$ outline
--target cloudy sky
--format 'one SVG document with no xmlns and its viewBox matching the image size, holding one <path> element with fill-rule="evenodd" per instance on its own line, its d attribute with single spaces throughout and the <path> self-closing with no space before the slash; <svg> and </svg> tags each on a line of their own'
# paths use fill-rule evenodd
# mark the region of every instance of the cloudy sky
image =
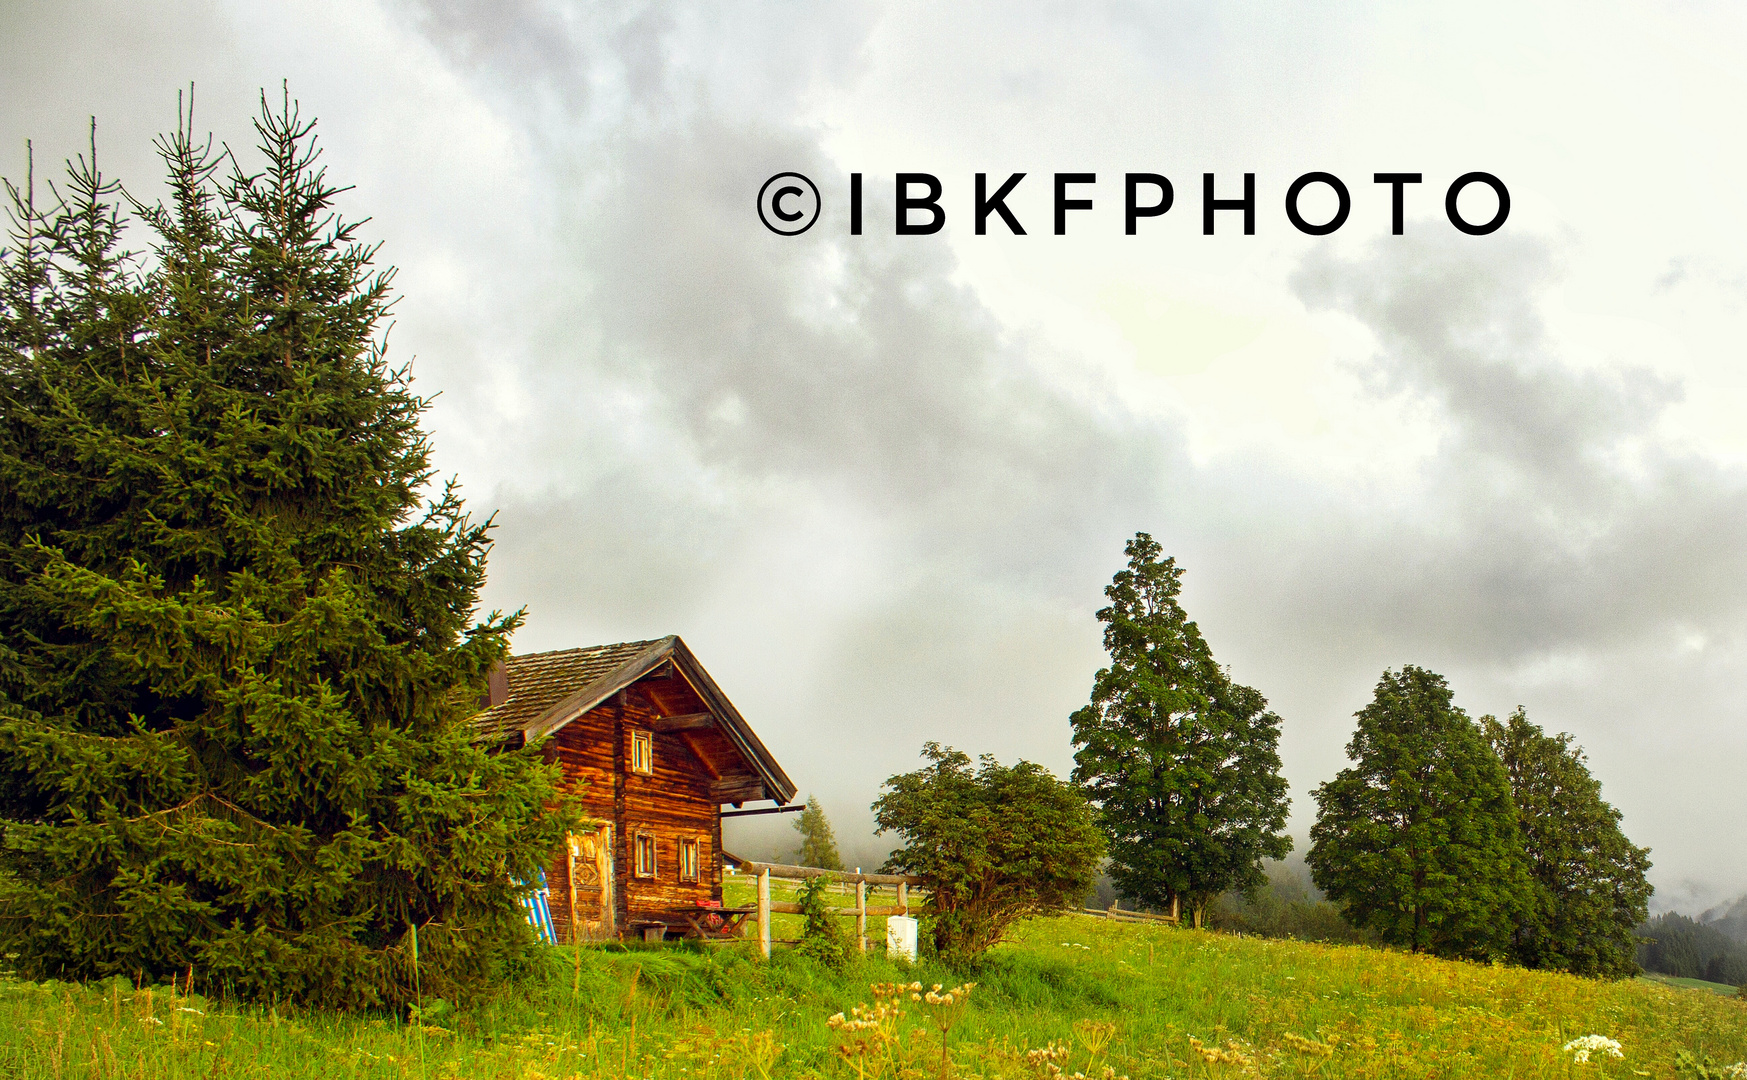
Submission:
<svg viewBox="0 0 1747 1080">
<path fill-rule="evenodd" d="M 529 611 L 518 652 L 681 633 L 856 853 L 881 779 L 912 767 L 923 739 L 1070 768 L 1068 724 L 1103 656 L 1094 613 L 1129 535 L 1146 529 L 1187 568 L 1185 602 L 1222 660 L 1278 709 L 1299 837 L 1382 669 L 1416 662 L 1444 673 L 1471 714 L 1511 710 L 1578 737 L 1635 842 L 1651 846 L 1658 906 L 1695 910 L 1747 888 L 1744 698 L 1747 675 L 1747 206 L 1740 198 L 1747 11 L 1724 3 L 1410 6 L 1232 4 L 572 4 L 552 2 L 13 3 L 0 7 L 0 174 L 20 179 L 30 138 L 40 170 L 78 150 L 94 115 L 103 164 L 140 195 L 155 191 L 151 137 L 175 124 L 177 88 L 197 84 L 197 122 L 243 153 L 258 93 L 283 81 L 319 123 L 330 174 L 400 275 L 393 355 L 415 359 L 442 465 L 499 524 L 489 603 Z M 1352 217 L 1328 238 L 1298 234 L 1282 209 L 1286 185 L 1308 171 L 1334 172 L 1352 189 Z M 791 239 L 764 230 L 754 204 L 764 178 L 788 169 L 809 175 L 825 196 L 818 226 Z M 1444 189 L 1472 169 L 1502 177 L 1513 202 L 1502 230 L 1468 237 L 1444 219 Z M 947 228 L 934 236 L 894 236 L 892 176 L 902 170 L 941 177 Z M 1028 173 L 1010 203 L 1029 235 L 972 230 L 973 177 Z M 1176 207 L 1123 236 L 1121 176 L 1129 170 L 1171 177 Z M 1256 235 L 1227 212 L 1211 238 L 1200 231 L 1202 172 L 1229 196 L 1256 173 Z M 1094 172 L 1093 206 L 1052 236 L 1050 174 Z M 1423 173 L 1407 194 L 1404 236 L 1391 236 L 1385 171 Z M 849 173 L 866 177 L 865 234 L 848 235 Z M 1329 214 L 1327 189 L 1305 194 L 1306 217 Z M 1461 207 L 1483 220 L 1493 205 L 1475 188 Z"/>
</svg>

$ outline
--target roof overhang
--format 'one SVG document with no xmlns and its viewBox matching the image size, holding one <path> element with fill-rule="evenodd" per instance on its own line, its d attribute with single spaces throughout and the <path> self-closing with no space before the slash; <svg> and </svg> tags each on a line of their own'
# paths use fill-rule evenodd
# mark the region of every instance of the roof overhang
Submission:
<svg viewBox="0 0 1747 1080">
<path fill-rule="evenodd" d="M 765 797 L 787 803 L 798 790 L 742 716 L 676 634 L 652 643 L 650 647 L 576 692 L 564 698 L 519 728 L 525 744 L 546 738 L 670 661 L 675 669 L 704 703 L 711 722 L 729 741 L 762 781 Z M 724 803 L 759 797 L 744 791 L 722 791 Z M 703 713 L 681 718 L 690 726 L 700 726 Z"/>
</svg>

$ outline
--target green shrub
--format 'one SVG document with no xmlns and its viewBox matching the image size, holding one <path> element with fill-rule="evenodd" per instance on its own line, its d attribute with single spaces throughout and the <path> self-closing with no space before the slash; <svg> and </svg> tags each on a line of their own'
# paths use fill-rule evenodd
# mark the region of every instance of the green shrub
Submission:
<svg viewBox="0 0 1747 1080">
<path fill-rule="evenodd" d="M 922 751 L 932 766 L 888 779 L 885 793 L 874 805 L 879 830 L 897 832 L 906 843 L 888 858 L 886 869 L 921 876 L 933 918 L 932 939 L 936 954 L 951 964 L 975 959 L 999 942 L 1020 917 L 1077 906 L 1093 885 L 1105 848 L 1084 794 L 1037 765 L 1023 760 L 1008 769 L 985 754 L 975 771 L 967 754 L 929 741 Z"/>
<path fill-rule="evenodd" d="M 837 971 L 845 970 L 850 959 L 850 944 L 825 898 L 830 883 L 828 878 L 820 876 L 807 879 L 798 889 L 798 905 L 804 920 L 801 940 L 795 952 L 816 960 Z"/>
</svg>

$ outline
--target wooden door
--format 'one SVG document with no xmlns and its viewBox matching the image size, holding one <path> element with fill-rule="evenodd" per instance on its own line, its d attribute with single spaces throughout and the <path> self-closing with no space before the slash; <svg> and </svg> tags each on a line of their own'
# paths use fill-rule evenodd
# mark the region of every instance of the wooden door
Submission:
<svg viewBox="0 0 1747 1080">
<path fill-rule="evenodd" d="M 614 913 L 614 877 L 612 857 L 612 825 L 606 822 L 591 822 L 596 830 L 585 834 L 572 834 L 568 839 L 570 877 L 572 901 L 572 940 L 590 941 L 605 940 L 615 936 Z"/>
</svg>

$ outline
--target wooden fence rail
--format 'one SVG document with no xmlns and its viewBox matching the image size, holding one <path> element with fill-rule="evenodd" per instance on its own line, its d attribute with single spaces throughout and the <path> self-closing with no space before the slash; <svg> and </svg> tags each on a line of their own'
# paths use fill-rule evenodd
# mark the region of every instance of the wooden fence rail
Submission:
<svg viewBox="0 0 1747 1080">
<path fill-rule="evenodd" d="M 757 876 L 757 931 L 763 956 L 769 958 L 772 944 L 771 915 L 775 913 L 798 914 L 802 911 L 798 903 L 770 900 L 770 882 L 772 878 L 803 881 L 821 877 L 855 886 L 856 905 L 852 908 L 832 908 L 834 916 L 855 918 L 857 942 L 864 953 L 868 947 L 866 928 L 868 916 L 906 916 L 910 914 L 908 891 L 910 886 L 920 884 L 922 879 L 910 875 L 864 874 L 746 860 L 724 851 L 724 861 L 740 870 Z M 871 887 L 890 886 L 896 889 L 896 904 L 888 906 L 868 906 L 867 889 Z"/>
<path fill-rule="evenodd" d="M 1107 909 L 1082 908 L 1079 913 L 1091 916 L 1121 921 L 1152 922 L 1174 924 L 1180 920 L 1174 916 L 1120 909 L 1113 906 Z"/>
<path fill-rule="evenodd" d="M 773 944 L 771 918 L 772 914 L 801 914 L 800 904 L 789 901 L 772 901 L 770 894 L 770 879 L 803 881 L 821 877 L 855 887 L 856 906 L 831 908 L 832 914 L 855 919 L 858 944 L 863 953 L 867 950 L 866 922 L 869 917 L 906 916 L 910 914 L 909 888 L 922 883 L 922 879 L 911 875 L 865 874 L 753 861 L 723 851 L 724 862 L 757 877 L 757 930 L 762 954 L 768 959 Z M 1113 905 L 1108 909 L 1081 908 L 1079 913 L 1114 921 L 1177 924 L 1178 917 L 1120 909 Z M 867 892 L 870 887 L 895 887 L 896 903 L 892 905 L 869 906 Z"/>
</svg>

